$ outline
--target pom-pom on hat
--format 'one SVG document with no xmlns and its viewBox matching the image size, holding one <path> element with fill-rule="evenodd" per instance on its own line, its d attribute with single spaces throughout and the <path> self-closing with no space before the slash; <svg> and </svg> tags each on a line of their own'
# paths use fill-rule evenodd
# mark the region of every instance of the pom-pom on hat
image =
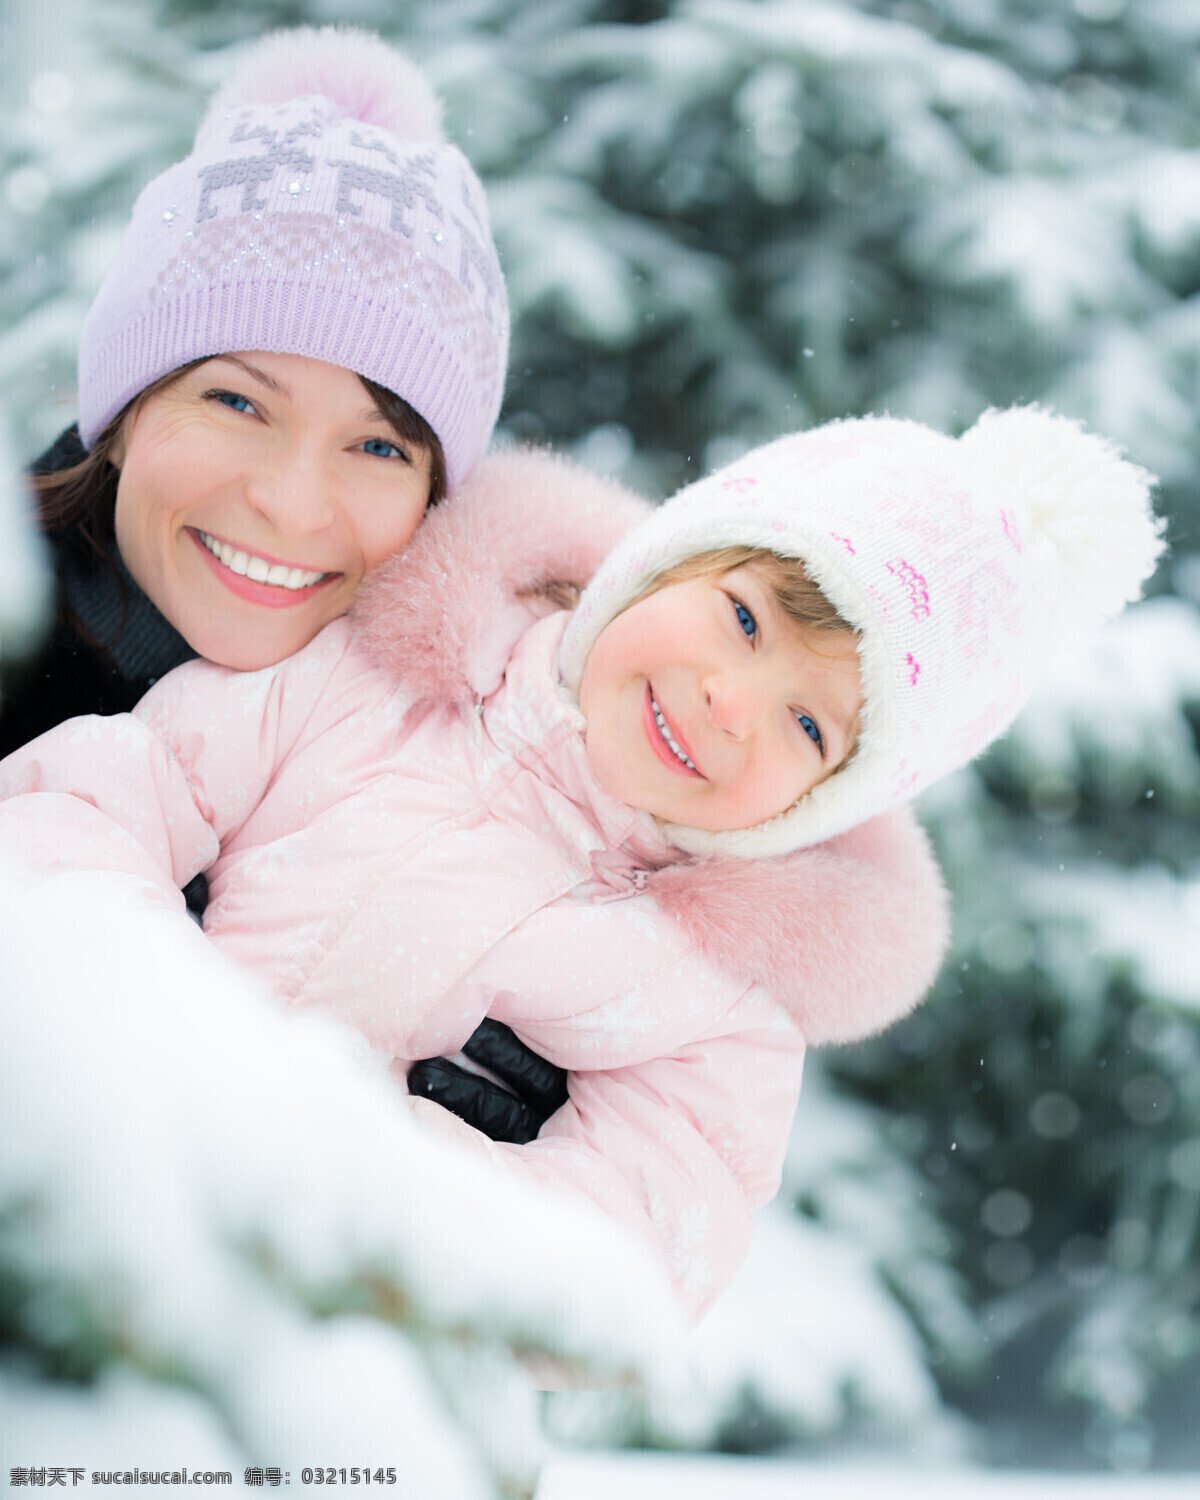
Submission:
<svg viewBox="0 0 1200 1500">
<path fill-rule="evenodd" d="M 746 545 L 797 559 L 846 621 L 858 631 L 863 702 L 859 742 L 848 764 L 777 817 L 749 829 L 717 834 L 668 824 L 666 837 L 687 852 L 767 856 L 818 843 L 910 799 L 935 780 L 970 761 L 1010 724 L 1057 647 L 1083 636 L 1138 596 L 1164 545 L 1150 505 L 1151 476 L 1072 420 L 1031 407 L 988 412 L 957 441 L 912 421 L 872 417 L 846 420 L 776 440 L 680 492 L 620 544 L 596 573 L 563 637 L 559 663 L 566 685 L 577 694 L 587 657 L 601 631 L 661 573 L 699 552 Z"/>
<path fill-rule="evenodd" d="M 256 350 L 303 355 L 351 369 L 400 395 L 430 423 L 444 448 L 450 485 L 465 478 L 485 450 L 499 410 L 508 352 L 509 311 L 481 185 L 465 157 L 442 136 L 438 98 L 417 66 L 369 32 L 329 27 L 278 32 L 251 47 L 211 103 L 189 157 L 151 181 L 138 198 L 126 236 L 83 326 L 79 363 L 80 433 L 87 447 L 139 391 L 186 362 L 223 353 Z"/>
</svg>

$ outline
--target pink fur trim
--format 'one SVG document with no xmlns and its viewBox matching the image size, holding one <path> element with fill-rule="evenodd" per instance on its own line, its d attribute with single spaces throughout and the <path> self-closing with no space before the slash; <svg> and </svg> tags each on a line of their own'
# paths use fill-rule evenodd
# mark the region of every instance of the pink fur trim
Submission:
<svg viewBox="0 0 1200 1500">
<path fill-rule="evenodd" d="M 361 590 L 351 620 L 357 639 L 376 663 L 412 687 L 419 698 L 468 701 L 487 695 L 497 686 L 512 646 L 539 610 L 515 598 L 521 590 L 554 579 L 583 586 L 612 547 L 650 512 L 650 504 L 612 481 L 600 479 L 559 456 L 529 449 L 488 456 L 459 490 L 428 514 L 409 547 L 376 570 Z"/>
<path fill-rule="evenodd" d="M 271 33 L 244 54 L 232 76 L 215 95 L 208 110 L 211 117 L 242 105 L 277 105 L 302 96 L 318 95 L 332 100 L 348 117 L 386 129 L 402 140 L 442 142 L 441 103 L 424 73 L 412 62 L 373 33 L 359 28 L 327 26 L 319 28 L 303 27 Z"/>
<path fill-rule="evenodd" d="M 949 938 L 948 898 L 926 836 L 909 807 L 902 807 L 822 844 L 780 858 L 748 860 L 716 856 L 667 867 L 653 875 L 650 888 L 661 908 L 679 922 L 714 963 L 761 985 L 789 1009 L 807 1040 L 814 1045 L 844 1043 L 880 1031 L 915 1008 L 937 975 Z"/>
<path fill-rule="evenodd" d="M 928 840 L 909 808 L 905 806 L 818 846 L 772 860 L 713 857 L 669 866 L 653 874 L 650 887 L 660 907 L 683 926 L 714 963 L 763 986 L 789 1008 L 810 1044 L 841 1043 L 879 1031 L 914 1008 L 934 980 L 948 941 L 948 901 Z M 648 503 L 552 454 L 527 450 L 490 456 L 458 491 L 428 515 L 408 548 L 378 569 L 361 589 L 351 620 L 357 638 L 378 665 L 408 684 L 421 699 L 470 701 L 494 690 L 515 642 L 535 612 L 514 601 L 518 590 L 553 578 L 584 585 L 611 547 L 650 512 Z"/>
</svg>

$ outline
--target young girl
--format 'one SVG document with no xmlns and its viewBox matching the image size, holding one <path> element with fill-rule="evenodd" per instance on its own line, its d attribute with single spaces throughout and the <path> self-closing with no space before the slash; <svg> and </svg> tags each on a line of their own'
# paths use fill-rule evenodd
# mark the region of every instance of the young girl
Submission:
<svg viewBox="0 0 1200 1500">
<path fill-rule="evenodd" d="M 516 639 L 499 685 L 477 704 L 442 669 L 465 654 L 440 640 L 472 603 L 470 558 L 441 554 L 434 526 L 368 584 L 352 622 L 337 622 L 291 660 L 253 675 L 192 663 L 159 684 L 129 718 L 69 722 L 0 767 L 0 835 L 40 871 L 131 883 L 166 908 L 195 870 L 212 871 L 206 932 L 232 957 L 258 971 L 286 1003 L 326 1008 L 359 1028 L 397 1067 L 459 1047 L 486 1014 L 509 1024 L 543 1056 L 570 1070 L 570 1097 L 528 1145 L 479 1145 L 555 1190 L 584 1192 L 658 1250 L 696 1315 L 721 1292 L 747 1249 L 751 1210 L 776 1192 L 806 1042 L 843 1041 L 878 1029 L 911 1008 L 932 978 L 944 939 L 943 911 L 932 867 L 915 860 L 895 808 L 978 752 L 1010 722 L 1057 639 L 1133 598 L 1161 549 L 1145 474 L 1070 422 L 1032 409 L 990 414 L 957 442 L 908 421 L 857 419 L 781 439 L 683 491 L 615 547 L 574 611 L 544 616 Z M 488 552 L 522 492 L 576 483 L 568 467 L 532 455 L 495 460 L 474 510 L 479 554 Z M 902 890 L 878 877 L 888 839 L 904 845 Z"/>
</svg>

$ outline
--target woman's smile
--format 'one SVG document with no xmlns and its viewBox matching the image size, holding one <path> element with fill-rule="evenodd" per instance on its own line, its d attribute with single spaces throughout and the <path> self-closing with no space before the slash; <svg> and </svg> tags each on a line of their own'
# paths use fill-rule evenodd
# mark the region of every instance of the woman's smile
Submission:
<svg viewBox="0 0 1200 1500">
<path fill-rule="evenodd" d="M 206 554 L 206 559 L 222 583 L 238 596 L 273 607 L 287 607 L 304 602 L 318 590 L 340 577 L 340 573 L 308 569 L 259 553 L 239 548 L 204 531 L 188 527 L 188 532 Z"/>
</svg>

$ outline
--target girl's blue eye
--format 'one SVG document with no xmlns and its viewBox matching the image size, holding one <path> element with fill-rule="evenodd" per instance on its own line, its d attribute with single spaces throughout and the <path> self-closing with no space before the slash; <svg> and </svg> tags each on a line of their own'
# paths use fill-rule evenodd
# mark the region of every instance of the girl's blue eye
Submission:
<svg viewBox="0 0 1200 1500">
<path fill-rule="evenodd" d="M 252 403 L 245 397 L 236 393 L 227 391 L 215 391 L 211 393 L 216 400 L 230 408 L 242 412 L 253 410 Z"/>
<path fill-rule="evenodd" d="M 739 600 L 734 600 L 735 613 L 739 624 L 748 638 L 753 639 L 757 632 L 757 627 L 755 619 L 748 609 Z"/>
<path fill-rule="evenodd" d="M 804 731 L 822 753 L 825 751 L 818 726 L 808 715 L 798 713 L 797 718 L 800 725 Z"/>
<path fill-rule="evenodd" d="M 368 439 L 362 446 L 362 450 L 369 455 L 384 458 L 395 456 L 402 458 L 408 457 L 396 445 L 381 439 Z"/>
</svg>

